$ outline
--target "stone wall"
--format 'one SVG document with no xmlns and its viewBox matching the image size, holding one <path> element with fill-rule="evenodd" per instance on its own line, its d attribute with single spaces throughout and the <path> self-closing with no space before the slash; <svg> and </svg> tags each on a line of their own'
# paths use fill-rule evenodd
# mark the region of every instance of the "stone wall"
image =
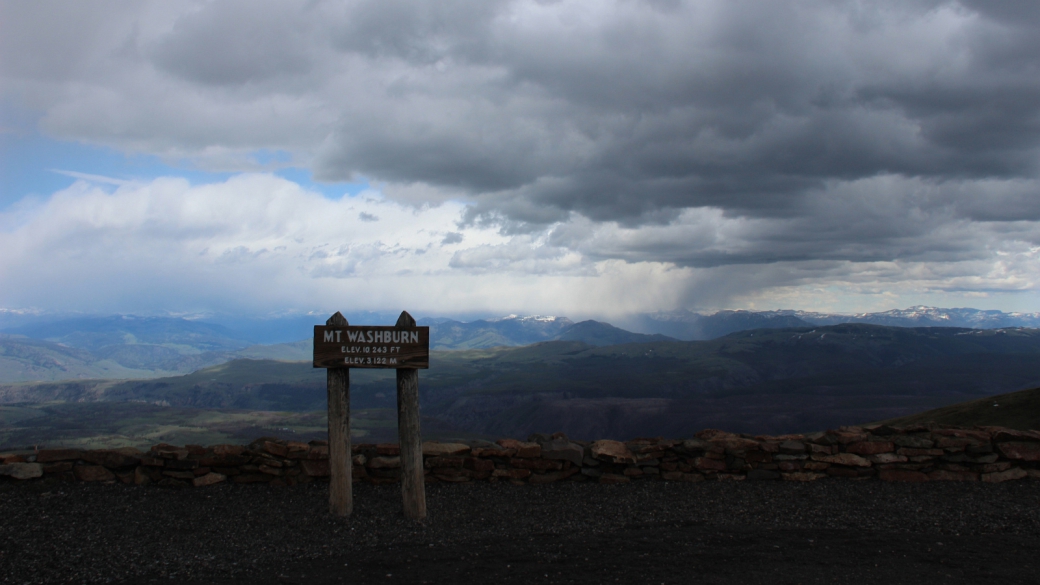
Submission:
<svg viewBox="0 0 1040 585">
<path fill-rule="evenodd" d="M 422 445 L 427 482 L 503 481 L 538 484 L 560 481 L 593 481 L 598 482 L 744 480 L 818 481 L 831 478 L 892 481 L 978 481 L 993 482 L 1040 477 L 1040 432 L 991 427 L 959 428 L 932 426 L 894 427 L 876 426 L 848 427 L 807 435 L 753 436 L 706 429 L 690 439 L 641 438 L 625 442 L 602 440 L 591 442 L 570 440 L 562 434 L 530 436 L 527 441 L 504 439 L 496 441 L 427 442 Z M 145 453 L 132 448 L 108 450 L 45 449 L 34 452 L 0 454 L 0 479 L 11 481 L 45 480 L 105 482 L 176 487 L 202 487 L 226 482 L 289 485 L 328 480 L 328 448 L 325 441 L 297 442 L 262 437 L 249 445 L 185 446 L 158 444 Z M 399 447 L 395 444 L 359 444 L 353 446 L 354 481 L 381 483 L 399 482 Z"/>
</svg>

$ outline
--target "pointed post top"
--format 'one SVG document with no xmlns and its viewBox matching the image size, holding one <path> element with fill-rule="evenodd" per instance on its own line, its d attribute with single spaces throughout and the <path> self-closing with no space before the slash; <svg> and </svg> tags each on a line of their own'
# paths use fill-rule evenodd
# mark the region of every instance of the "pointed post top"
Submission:
<svg viewBox="0 0 1040 585">
<path fill-rule="evenodd" d="M 349 324 L 346 318 L 338 311 L 330 317 L 326 322 L 326 326 L 348 326 Z"/>
<path fill-rule="evenodd" d="M 416 326 L 416 322 L 414 318 L 406 311 L 402 311 L 402 312 L 395 326 L 399 328 L 411 328 Z"/>
</svg>

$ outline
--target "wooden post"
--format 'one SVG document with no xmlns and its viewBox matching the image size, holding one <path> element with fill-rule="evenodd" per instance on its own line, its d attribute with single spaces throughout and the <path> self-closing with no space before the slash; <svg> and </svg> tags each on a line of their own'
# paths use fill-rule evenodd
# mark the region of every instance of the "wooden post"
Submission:
<svg viewBox="0 0 1040 585">
<path fill-rule="evenodd" d="M 345 517 L 351 514 L 353 505 L 352 494 L 352 461 L 350 429 L 349 378 L 349 368 L 345 367 L 327 368 L 328 428 L 330 479 L 329 495 L 330 501 L 330 511 L 333 515 Z M 348 326 L 348 321 L 338 312 L 327 320 L 326 326 Z"/>
<path fill-rule="evenodd" d="M 418 387 L 418 369 L 400 368 L 396 370 L 399 437 L 403 506 L 405 516 L 417 521 L 426 519 L 426 505 L 424 483 L 424 475 L 420 423 Z M 404 310 L 395 325 L 399 328 L 415 328 L 416 321 Z"/>
</svg>

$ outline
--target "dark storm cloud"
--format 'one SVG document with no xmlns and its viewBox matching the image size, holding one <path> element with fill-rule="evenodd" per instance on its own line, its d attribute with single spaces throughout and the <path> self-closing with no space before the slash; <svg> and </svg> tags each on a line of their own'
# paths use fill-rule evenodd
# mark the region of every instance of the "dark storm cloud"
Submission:
<svg viewBox="0 0 1040 585">
<path fill-rule="evenodd" d="M 507 234 L 532 234 L 560 223 L 547 241 L 562 249 L 579 250 L 589 258 L 662 261 L 695 267 L 777 262 L 974 261 L 997 250 L 1035 243 L 1040 202 L 1040 18 L 1034 2 L 932 1 L 879 3 L 812 1 L 523 2 L 468 0 L 429 2 L 391 0 L 367 2 L 203 2 L 184 10 L 161 2 L 135 12 L 122 5 L 108 13 L 115 23 L 93 24 L 107 35 L 75 33 L 64 43 L 51 14 L 19 15 L 15 30 L 38 30 L 51 46 L 37 54 L 32 38 L 4 39 L 2 68 L 44 111 L 42 125 L 54 134 L 128 149 L 192 157 L 213 168 L 254 148 L 285 149 L 323 181 L 368 179 L 413 205 L 463 196 L 471 203 L 462 225 L 498 225 Z M 76 55 L 76 46 L 87 47 L 75 71 L 48 55 Z M 47 85 L 65 77 L 75 82 L 64 86 Z"/>
<path fill-rule="evenodd" d="M 994 13 L 951 3 L 881 5 L 738 3 L 681 5 L 666 13 L 632 4 L 608 14 L 586 15 L 595 25 L 563 27 L 557 21 L 507 25 L 482 10 L 473 23 L 456 10 L 424 18 L 453 26 L 415 25 L 415 17 L 404 19 L 403 33 L 393 27 L 368 29 L 358 48 L 413 64 L 451 63 L 445 80 L 402 81 L 368 117 L 343 120 L 318 162 L 319 176 L 338 177 L 366 174 L 403 182 L 423 182 L 470 193 L 478 202 L 472 214 L 538 223 L 556 221 L 572 210 L 599 221 L 612 220 L 628 224 L 658 221 L 661 210 L 714 205 L 736 214 L 777 217 L 801 212 L 806 195 L 836 180 L 850 181 L 882 175 L 918 177 L 935 182 L 1036 176 L 1040 139 L 1040 77 L 1027 72 L 1040 70 L 1039 30 L 1007 9 Z"/>
</svg>

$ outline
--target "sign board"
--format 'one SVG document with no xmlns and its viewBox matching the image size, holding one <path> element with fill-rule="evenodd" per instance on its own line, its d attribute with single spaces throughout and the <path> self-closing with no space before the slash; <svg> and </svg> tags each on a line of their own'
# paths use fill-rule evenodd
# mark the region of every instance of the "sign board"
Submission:
<svg viewBox="0 0 1040 585">
<path fill-rule="evenodd" d="M 390 326 L 339 326 L 319 325 L 314 327 L 314 357 L 313 366 L 317 368 L 392 368 L 429 369 L 429 327 L 417 327 L 401 328 Z"/>
</svg>

